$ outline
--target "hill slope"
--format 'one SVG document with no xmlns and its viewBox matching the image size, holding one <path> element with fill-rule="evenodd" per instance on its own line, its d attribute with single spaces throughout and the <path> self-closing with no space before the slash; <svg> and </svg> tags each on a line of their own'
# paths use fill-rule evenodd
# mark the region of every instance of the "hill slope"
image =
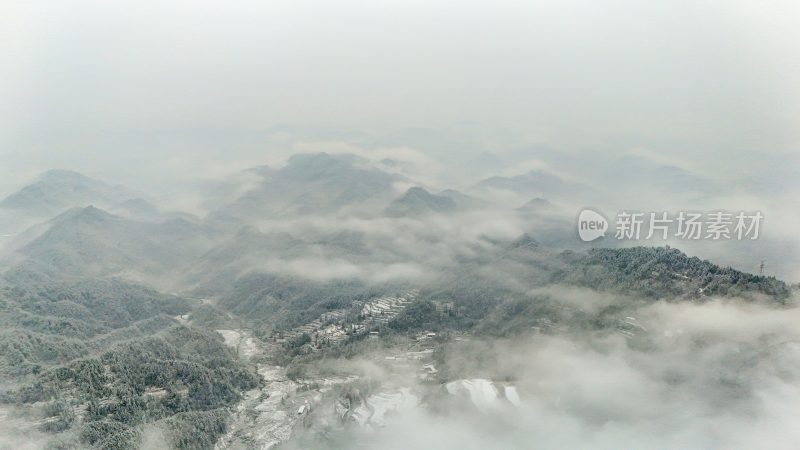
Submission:
<svg viewBox="0 0 800 450">
<path fill-rule="evenodd" d="M 22 265 L 57 277 L 120 276 L 135 280 L 146 279 L 153 280 L 166 278 L 208 248 L 207 234 L 205 229 L 186 220 L 174 219 L 159 223 L 139 222 L 112 215 L 93 206 L 71 209 L 50 221 L 48 230 L 17 251 L 27 259 Z"/>
<path fill-rule="evenodd" d="M 94 205 L 107 207 L 138 196 L 133 191 L 121 186 L 113 186 L 101 181 L 87 177 L 79 173 L 65 170 L 51 170 L 44 173 L 33 183 L 10 195 L 0 202 L 0 208 L 15 210 L 36 216 L 45 217 L 54 215 L 72 207 Z"/>
<path fill-rule="evenodd" d="M 394 191 L 393 184 L 403 178 L 379 170 L 367 164 L 366 160 L 350 155 L 331 155 L 324 153 L 294 155 L 283 169 L 258 172 L 264 178 L 257 187 L 251 189 L 232 203 L 216 212 L 217 215 L 244 218 L 273 218 L 277 216 L 306 215 L 314 213 L 325 213 L 338 211 L 347 207 L 362 207 L 365 203 L 385 201 Z"/>
<path fill-rule="evenodd" d="M 393 201 L 386 209 L 386 214 L 391 217 L 417 216 L 432 213 L 448 213 L 456 211 L 458 208 L 456 201 L 447 196 L 431 194 L 426 190 L 420 187 L 413 187 L 408 190 L 399 198 Z"/>
</svg>

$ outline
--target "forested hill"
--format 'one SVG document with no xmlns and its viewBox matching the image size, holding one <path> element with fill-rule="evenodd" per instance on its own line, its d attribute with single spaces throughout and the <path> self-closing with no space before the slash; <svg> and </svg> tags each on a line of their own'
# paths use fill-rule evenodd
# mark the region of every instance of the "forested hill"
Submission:
<svg viewBox="0 0 800 450">
<path fill-rule="evenodd" d="M 217 333 L 182 325 L 172 317 L 188 312 L 191 306 L 186 299 L 161 294 L 149 288 L 117 280 L 86 280 L 73 283 L 13 284 L 0 287 L 0 408 L 11 412 L 8 417 L 19 417 L 23 428 L 32 427 L 31 432 L 47 431 L 52 448 L 134 449 L 138 447 L 143 424 L 157 423 L 172 447 L 194 449 L 211 448 L 219 435 L 226 431 L 227 409 L 238 401 L 242 391 L 259 385 L 257 375 L 242 365 Z"/>
<path fill-rule="evenodd" d="M 634 247 L 621 249 L 602 248 L 589 250 L 585 255 L 566 251 L 560 256 L 570 269 L 560 271 L 554 276 L 555 281 L 571 283 L 603 290 L 617 290 L 637 293 L 653 298 L 700 298 L 714 296 L 737 296 L 753 298 L 759 294 L 770 297 L 782 303 L 788 299 L 790 290 L 786 283 L 775 278 L 745 273 L 729 267 L 721 267 L 708 261 L 689 256 L 677 249 L 666 247 Z"/>
</svg>

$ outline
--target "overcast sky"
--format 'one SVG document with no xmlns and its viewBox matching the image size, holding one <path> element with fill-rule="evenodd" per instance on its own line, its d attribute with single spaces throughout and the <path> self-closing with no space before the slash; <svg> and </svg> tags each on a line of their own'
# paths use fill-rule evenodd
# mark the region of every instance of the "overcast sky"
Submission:
<svg viewBox="0 0 800 450">
<path fill-rule="evenodd" d="M 0 3 L 0 156 L 3 160 L 0 193 L 5 193 L 42 170 L 59 166 L 130 183 L 134 177 L 211 176 L 244 166 L 282 159 L 300 141 L 394 131 L 393 145 L 415 146 L 411 135 L 401 131 L 413 126 L 447 130 L 452 139 L 454 123 L 480 127 L 450 142 L 449 152 L 503 152 L 509 147 L 542 144 L 575 160 L 632 152 L 726 181 L 741 181 L 797 199 L 798 147 L 800 140 L 800 3 L 792 1 L 640 1 L 636 0 L 550 1 L 354 1 L 293 0 L 253 1 L 20 1 L 8 0 Z"/>
<path fill-rule="evenodd" d="M 52 136 L 76 142 L 103 133 L 149 133 L 168 130 L 262 130 L 281 123 L 337 125 L 440 126 L 465 121 L 519 126 L 560 140 L 600 137 L 623 139 L 695 141 L 698 147 L 783 151 L 797 142 L 797 122 L 800 117 L 800 26 L 800 4 L 792 1 L 505 1 L 323 1 L 319 0 L 225 1 L 7 1 L 0 6 L 1 83 L 3 136 L 20 153 Z"/>
</svg>

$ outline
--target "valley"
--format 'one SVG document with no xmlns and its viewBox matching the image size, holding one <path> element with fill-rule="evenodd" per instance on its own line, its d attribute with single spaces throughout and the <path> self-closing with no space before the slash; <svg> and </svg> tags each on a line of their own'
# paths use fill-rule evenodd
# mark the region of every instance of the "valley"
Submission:
<svg viewBox="0 0 800 450">
<path fill-rule="evenodd" d="M 109 198 L 107 185 L 70 174 L 48 173 L 38 182 L 42 187 L 80 182 L 84 187 L 48 207 L 65 209 L 7 242 L 0 265 L 0 405 L 5 435 L 29 437 L 35 448 L 125 450 L 146 447 L 188 449 L 295 449 L 384 448 L 399 439 L 450 442 L 456 435 L 440 435 L 437 427 L 452 427 L 473 438 L 459 446 L 498 445 L 512 449 L 545 432 L 537 428 L 540 419 L 564 425 L 563 415 L 581 432 L 580 440 L 602 438 L 602 423 L 631 423 L 639 413 L 656 421 L 675 416 L 675 406 L 663 396 L 691 396 L 695 408 L 715 410 L 723 401 L 739 421 L 760 396 L 762 375 L 793 349 L 794 332 L 781 324 L 795 313 L 797 287 L 774 278 L 723 267 L 668 246 L 578 248 L 569 241 L 568 221 L 550 201 L 537 197 L 520 207 L 498 206 L 480 197 L 481 192 L 435 191 L 412 187 L 395 192 L 393 184 L 407 179 L 380 170 L 358 157 L 311 154 L 291 158 L 283 168 L 247 172 L 257 180 L 233 200 L 200 217 L 158 207 L 145 200 L 124 199 L 105 210 L 85 203 Z M 756 323 L 743 334 L 702 322 L 706 310 L 718 315 L 751 314 L 779 324 L 765 330 Z M 643 391 L 633 396 L 660 406 L 652 410 L 626 397 L 625 377 L 635 380 Z M 536 188 L 529 178 L 493 182 L 480 186 Z M 695 358 L 718 370 L 719 376 L 696 376 Z M 662 367 L 662 358 L 681 362 L 674 367 Z M 483 441 L 492 435 L 500 444 Z"/>
</svg>

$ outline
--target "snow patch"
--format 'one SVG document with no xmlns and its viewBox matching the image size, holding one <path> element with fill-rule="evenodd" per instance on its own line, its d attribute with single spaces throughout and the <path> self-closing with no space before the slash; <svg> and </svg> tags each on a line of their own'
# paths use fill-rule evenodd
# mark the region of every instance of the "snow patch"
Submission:
<svg viewBox="0 0 800 450">
<path fill-rule="evenodd" d="M 498 400 L 498 390 L 490 380 L 484 379 L 470 379 L 466 380 L 458 380 L 446 384 L 447 392 L 452 395 L 465 398 L 468 397 L 473 404 L 482 412 L 489 412 L 495 410 L 499 407 Z"/>
<path fill-rule="evenodd" d="M 505 397 L 510 403 L 517 407 L 521 406 L 521 401 L 515 386 L 506 386 L 504 389 Z"/>
<path fill-rule="evenodd" d="M 394 391 L 384 392 L 372 395 L 361 405 L 354 410 L 351 417 L 360 425 L 364 427 L 382 427 L 386 425 L 386 415 L 393 412 L 403 413 L 410 410 L 418 406 L 419 400 L 416 396 L 412 394 L 409 388 L 404 388 Z"/>
</svg>

